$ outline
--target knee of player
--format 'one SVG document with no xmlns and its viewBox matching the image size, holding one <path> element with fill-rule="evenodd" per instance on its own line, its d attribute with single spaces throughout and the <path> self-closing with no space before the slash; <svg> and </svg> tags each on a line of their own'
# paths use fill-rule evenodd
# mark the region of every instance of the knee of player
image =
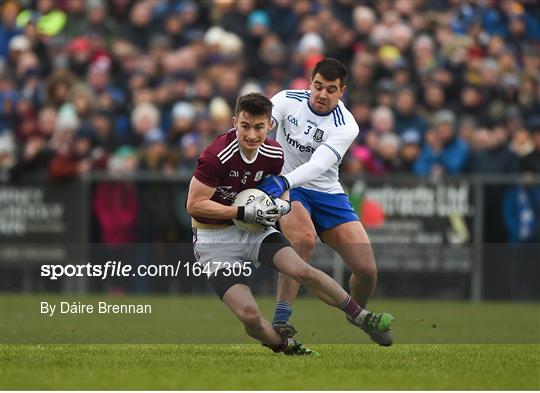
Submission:
<svg viewBox="0 0 540 393">
<path fill-rule="evenodd" d="M 238 315 L 243 324 L 251 326 L 257 326 L 261 324 L 261 315 L 257 307 L 253 306 L 249 305 L 251 306 L 247 306 L 243 307 Z"/>
<path fill-rule="evenodd" d="M 297 237 L 297 239 L 294 239 L 292 243 L 294 244 L 295 249 L 298 249 L 301 253 L 305 253 L 309 255 L 313 252 L 316 244 L 316 233 L 306 232 Z"/>
<path fill-rule="evenodd" d="M 359 264 L 355 266 L 351 269 L 356 276 L 365 277 L 376 277 L 377 275 L 377 269 L 375 263 L 362 263 L 364 264 Z"/>
</svg>

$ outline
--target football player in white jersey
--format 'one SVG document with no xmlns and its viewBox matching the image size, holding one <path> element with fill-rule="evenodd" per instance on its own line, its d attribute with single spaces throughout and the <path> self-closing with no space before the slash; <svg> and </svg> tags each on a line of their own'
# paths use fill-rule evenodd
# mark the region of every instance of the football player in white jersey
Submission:
<svg viewBox="0 0 540 393">
<path fill-rule="evenodd" d="M 352 272 L 349 283 L 352 298 L 362 305 L 366 305 L 376 286 L 377 269 L 368 237 L 339 182 L 338 167 L 344 155 L 358 134 L 359 130 L 353 115 L 346 109 L 341 99 L 345 91 L 348 75 L 346 67 L 336 59 L 326 58 L 316 64 L 311 76 L 310 90 L 283 90 L 272 98 L 273 108 L 272 112 L 277 140 L 283 148 L 285 160 L 282 176 L 273 175 L 266 178 L 258 187 L 273 197 L 278 197 L 290 189 L 291 212 L 280 219 L 280 228 L 302 258 L 308 262 L 315 247 L 317 235 L 327 244 L 339 253 Z M 291 304 L 297 295 L 300 284 L 280 274 L 276 309 L 273 325 L 282 334 L 292 336 L 296 331 L 288 322 L 292 312 Z M 381 345 L 390 346 L 393 341 L 389 333 L 369 332 L 365 329 L 370 335 L 371 339 Z"/>
</svg>

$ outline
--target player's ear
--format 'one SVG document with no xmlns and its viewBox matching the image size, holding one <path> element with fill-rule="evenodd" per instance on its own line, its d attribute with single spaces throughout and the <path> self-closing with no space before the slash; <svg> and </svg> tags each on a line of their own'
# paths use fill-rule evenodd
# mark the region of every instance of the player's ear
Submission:
<svg viewBox="0 0 540 393">
<path fill-rule="evenodd" d="M 233 124 L 233 128 L 238 128 L 237 125 L 237 118 L 233 116 L 232 118 Z"/>
<path fill-rule="evenodd" d="M 343 96 L 347 88 L 347 85 L 343 85 L 340 90 L 341 91 L 340 94 L 340 99 Z"/>
</svg>

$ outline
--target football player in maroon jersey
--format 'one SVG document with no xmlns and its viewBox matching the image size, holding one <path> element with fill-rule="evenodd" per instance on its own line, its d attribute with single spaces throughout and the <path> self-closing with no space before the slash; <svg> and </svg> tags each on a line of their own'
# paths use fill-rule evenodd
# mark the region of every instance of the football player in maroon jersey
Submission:
<svg viewBox="0 0 540 393">
<path fill-rule="evenodd" d="M 280 175 L 283 164 L 283 153 L 279 144 L 265 136 L 271 127 L 272 103 L 262 94 L 252 93 L 238 98 L 233 119 L 234 128 L 218 137 L 202 153 L 189 187 L 186 211 L 191 215 L 194 232 L 194 249 L 197 260 L 203 267 L 214 290 L 244 326 L 246 333 L 274 351 L 292 355 L 311 355 L 316 354 L 294 339 L 280 336 L 262 316 L 248 285 L 248 277 L 251 270 L 249 263 L 267 265 L 300 283 L 327 304 L 342 309 L 349 317 L 385 332 L 390 327 L 382 319 L 359 306 L 343 288 L 325 273 L 312 267 L 299 257 L 282 234 L 273 227 L 279 218 L 290 211 L 289 201 L 275 198 L 275 206 L 268 207 L 260 197 L 248 205 L 237 207 L 231 205 L 236 194 L 246 189 L 256 187 L 266 175 Z M 232 219 L 264 225 L 263 229 L 256 233 L 245 232 L 233 225 Z M 242 268 L 234 270 L 239 263 Z"/>
</svg>

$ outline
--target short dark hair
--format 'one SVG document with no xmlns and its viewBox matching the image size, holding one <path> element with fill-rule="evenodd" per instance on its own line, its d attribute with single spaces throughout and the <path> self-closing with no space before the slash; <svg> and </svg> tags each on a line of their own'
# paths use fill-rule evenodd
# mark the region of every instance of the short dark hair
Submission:
<svg viewBox="0 0 540 393">
<path fill-rule="evenodd" d="M 260 93 L 250 93 L 242 96 L 239 96 L 236 102 L 235 113 L 236 118 L 242 111 L 253 115 L 265 115 L 270 119 L 272 115 L 272 108 L 273 104 L 267 97 Z"/>
<path fill-rule="evenodd" d="M 329 81 L 340 80 L 340 88 L 346 85 L 348 81 L 348 72 L 346 67 L 338 60 L 334 58 L 325 58 L 316 64 L 312 72 L 311 76 L 312 80 L 318 72 L 324 79 Z"/>
</svg>

